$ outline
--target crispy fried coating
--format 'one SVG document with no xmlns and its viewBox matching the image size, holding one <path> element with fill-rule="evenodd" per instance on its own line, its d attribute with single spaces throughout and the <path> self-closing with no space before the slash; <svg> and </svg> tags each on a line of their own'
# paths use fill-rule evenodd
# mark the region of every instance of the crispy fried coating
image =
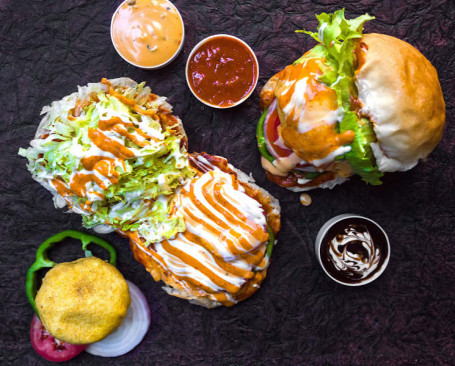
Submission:
<svg viewBox="0 0 455 366">
<path fill-rule="evenodd" d="M 120 325 L 130 304 L 130 298 L 128 286 L 122 274 L 112 265 L 96 257 L 89 257 L 70 262 L 58 264 L 47 273 L 35 299 L 40 318 L 45 327 L 53 337 L 71 344 L 85 344 L 97 342 L 106 337 Z"/>
</svg>

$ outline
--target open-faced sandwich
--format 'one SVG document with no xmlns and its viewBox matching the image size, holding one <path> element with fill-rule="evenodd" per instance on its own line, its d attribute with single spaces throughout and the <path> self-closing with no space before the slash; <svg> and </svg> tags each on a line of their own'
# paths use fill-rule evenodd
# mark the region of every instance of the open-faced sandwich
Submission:
<svg viewBox="0 0 455 366">
<path fill-rule="evenodd" d="M 188 154 L 186 150 L 186 136 L 180 120 L 171 114 L 171 108 L 164 98 L 152 94 L 149 88 L 124 77 L 80 87 L 78 92 L 66 97 L 43 110 L 45 114 L 30 148 L 19 153 L 29 159 L 28 167 L 34 178 L 53 193 L 56 207 L 68 206 L 70 211 L 82 214 L 84 226 L 101 233 L 115 231 L 129 238 L 134 255 L 151 273 L 156 281 L 163 280 L 168 293 L 207 307 L 222 305 L 231 306 L 253 294 L 259 287 L 265 276 L 276 235 L 280 227 L 280 208 L 277 200 L 253 183 L 251 178 L 229 165 L 225 159 L 207 154 Z"/>
<path fill-rule="evenodd" d="M 406 42 L 390 36 L 379 34 L 362 34 L 364 22 L 375 18 L 364 15 L 352 20 L 345 20 L 343 9 L 334 13 L 318 15 L 319 27 L 316 33 L 304 31 L 319 43 L 293 63 L 275 75 L 265 84 L 260 95 L 260 101 L 263 112 L 258 124 L 257 134 L 259 148 L 262 155 L 262 164 L 270 181 L 295 191 L 303 191 L 319 187 L 332 187 L 357 173 L 368 184 L 379 185 L 384 172 L 403 171 L 413 168 L 419 160 L 427 157 L 440 141 L 445 121 L 445 106 L 436 70 L 418 50 Z"/>
<path fill-rule="evenodd" d="M 66 204 L 71 211 L 82 215 L 84 226 L 100 232 L 136 230 L 154 240 L 171 237 L 183 229 L 183 221 L 177 217 L 169 218 L 169 200 L 176 189 L 194 174 L 189 166 L 186 148 L 186 137 L 181 121 L 171 114 L 172 108 L 163 98 L 151 93 L 150 88 L 125 77 L 90 84 L 43 109 L 44 115 L 30 148 L 19 153 L 29 159 L 28 167 L 33 177 L 53 194 L 56 207 L 63 208 Z"/>
<path fill-rule="evenodd" d="M 231 306 L 253 294 L 259 287 L 265 277 L 275 239 L 280 227 L 280 207 L 278 201 L 267 192 L 254 184 L 251 178 L 228 163 L 226 159 L 204 153 L 190 155 L 190 163 L 196 173 L 195 177 L 178 190 L 175 196 L 174 214 L 183 217 L 186 229 L 171 239 L 155 242 L 137 232 L 126 233 L 130 239 L 131 247 L 136 259 L 144 265 L 156 281 L 163 280 L 167 285 L 164 289 L 172 295 L 187 299 L 194 303 L 211 308 L 220 305 Z"/>
</svg>

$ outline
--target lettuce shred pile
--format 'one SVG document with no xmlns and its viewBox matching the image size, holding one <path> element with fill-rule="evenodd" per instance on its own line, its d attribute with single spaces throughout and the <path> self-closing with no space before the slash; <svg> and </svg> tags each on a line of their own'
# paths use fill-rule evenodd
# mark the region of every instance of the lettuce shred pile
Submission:
<svg viewBox="0 0 455 366">
<path fill-rule="evenodd" d="M 331 14 L 323 13 L 315 16 L 319 20 L 318 32 L 312 32 L 304 30 L 296 31 L 309 35 L 320 43 L 294 63 L 302 63 L 309 58 L 325 58 L 325 63 L 320 65 L 322 74 L 318 80 L 337 92 L 339 106 L 343 108 L 345 113 L 343 120 L 338 125 L 339 133 L 350 130 L 355 132 L 355 139 L 350 145 L 352 150 L 337 159 L 347 159 L 351 165 L 355 173 L 361 176 L 364 181 L 373 185 L 380 185 L 382 174 L 375 164 L 375 159 L 370 144 L 376 140 L 371 122 L 365 118 L 359 118 L 351 109 L 351 96 L 357 96 L 357 91 L 354 80 L 355 66 L 355 57 L 354 50 L 358 39 L 362 37 L 364 22 L 375 18 L 366 14 L 351 20 L 346 20 L 343 9 Z"/>
<path fill-rule="evenodd" d="M 90 228 L 100 225 L 107 225 L 112 229 L 137 231 L 151 242 L 171 238 L 177 233 L 186 230 L 183 218 L 172 214 L 173 204 L 172 200 L 173 194 L 177 188 L 193 177 L 194 173 L 189 165 L 186 150 L 181 145 L 182 136 L 178 136 L 172 126 L 163 126 L 156 115 L 149 115 L 137 113 L 132 106 L 124 103 L 121 99 L 107 92 L 107 87 L 100 83 L 91 84 L 43 109 L 44 116 L 35 138 L 28 149 L 20 149 L 18 153 L 28 159 L 28 168 L 34 179 L 53 193 L 56 207 L 63 207 L 67 204 L 71 211 L 82 214 L 84 227 Z M 74 175 L 84 171 L 81 158 L 103 154 L 88 136 L 89 129 L 96 129 L 100 119 L 108 119 L 114 117 L 129 122 L 152 137 L 145 146 L 139 146 L 131 140 L 112 132 L 110 138 L 122 144 L 134 153 L 134 157 L 128 158 L 114 167 L 119 174 L 117 183 L 113 184 L 106 180 L 108 186 L 103 189 L 94 182 L 89 182 L 87 186 L 94 194 L 81 197 L 73 191 L 64 197 L 58 193 L 52 181 L 56 179 L 64 182 L 68 187 Z M 115 79 L 121 81 L 113 89 L 127 99 L 133 100 L 144 110 L 158 111 L 161 106 L 171 109 L 163 97 L 149 98 L 150 89 L 142 84 L 137 84 L 128 79 Z M 79 108 L 78 117 L 73 117 L 74 110 Z M 89 201 L 89 210 L 85 205 Z"/>
</svg>

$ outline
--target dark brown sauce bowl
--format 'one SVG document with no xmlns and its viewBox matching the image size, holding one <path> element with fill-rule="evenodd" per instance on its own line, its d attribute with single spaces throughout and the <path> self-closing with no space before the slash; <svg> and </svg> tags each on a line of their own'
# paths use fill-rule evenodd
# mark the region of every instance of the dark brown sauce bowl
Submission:
<svg viewBox="0 0 455 366">
<path fill-rule="evenodd" d="M 368 218 L 353 214 L 343 214 L 334 217 L 326 222 L 319 231 L 315 243 L 315 254 L 323 270 L 331 279 L 340 284 L 348 286 L 361 286 L 370 283 L 379 277 L 383 273 L 389 262 L 391 250 L 390 249 L 390 243 L 387 234 L 379 224 Z M 324 249 L 334 232 L 333 229 L 337 227 L 347 227 L 351 222 L 364 222 L 366 226 L 370 228 L 373 241 L 379 243 L 382 248 L 380 254 L 381 257 L 378 266 L 372 273 L 365 278 L 357 280 L 347 279 L 342 275 L 335 277 L 335 273 L 324 256 L 325 251 Z"/>
</svg>

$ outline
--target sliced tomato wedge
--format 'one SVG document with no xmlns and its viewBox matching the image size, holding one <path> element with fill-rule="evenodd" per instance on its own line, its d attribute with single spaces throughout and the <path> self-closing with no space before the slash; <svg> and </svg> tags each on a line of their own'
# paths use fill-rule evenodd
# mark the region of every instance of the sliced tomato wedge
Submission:
<svg viewBox="0 0 455 366">
<path fill-rule="evenodd" d="M 278 128 L 280 124 L 280 121 L 277 110 L 277 101 L 275 98 L 270 106 L 266 117 L 264 123 L 264 134 L 266 141 L 267 147 L 272 156 L 276 158 L 282 157 L 286 157 L 292 154 L 292 150 L 285 147 L 281 141 L 278 131 Z"/>
<path fill-rule="evenodd" d="M 35 351 L 41 356 L 47 360 L 54 362 L 61 362 L 69 360 L 75 357 L 86 349 L 88 345 L 74 345 L 60 341 L 52 337 L 43 326 L 39 318 L 35 313 L 31 324 L 30 335 L 32 345 Z"/>
</svg>

